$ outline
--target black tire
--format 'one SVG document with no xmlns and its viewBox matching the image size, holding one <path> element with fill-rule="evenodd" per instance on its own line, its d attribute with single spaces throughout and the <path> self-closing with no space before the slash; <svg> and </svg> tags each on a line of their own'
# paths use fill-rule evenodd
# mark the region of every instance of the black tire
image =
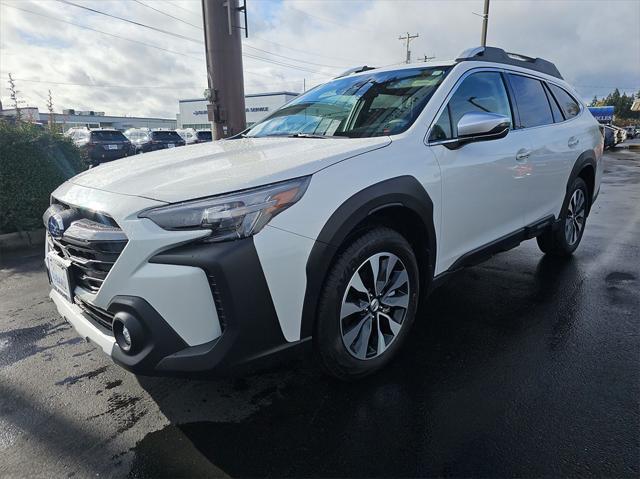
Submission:
<svg viewBox="0 0 640 479">
<path fill-rule="evenodd" d="M 377 227 L 363 233 L 355 239 L 342 251 L 329 271 L 322 289 L 313 338 L 315 351 L 322 367 L 329 374 L 342 380 L 355 380 L 373 373 L 386 365 L 402 346 L 415 319 L 419 295 L 419 273 L 415 255 L 410 245 L 404 237 L 394 230 L 384 227 Z M 372 298 L 359 300 L 360 305 L 368 302 L 368 307 L 343 319 L 346 321 L 353 317 L 360 324 L 365 321 L 360 314 L 371 316 L 370 335 L 372 339 L 366 341 L 367 346 L 371 341 L 379 351 L 378 338 L 380 331 L 387 331 L 381 336 L 385 349 L 375 357 L 360 359 L 347 349 L 345 343 L 349 339 L 343 339 L 343 329 L 344 323 L 341 314 L 343 303 L 348 294 L 362 294 L 350 286 L 357 271 L 364 272 L 363 268 L 372 266 L 367 261 L 378 253 L 383 255 L 377 259 L 381 273 L 378 277 L 385 276 L 387 280 L 380 280 L 378 286 L 381 291 L 388 287 L 387 294 L 380 293 L 378 302 L 374 310 Z M 401 298 L 407 307 L 387 306 L 390 297 Z M 400 324 L 399 333 L 391 330 L 391 316 L 397 317 L 405 312 L 401 323 L 393 322 L 394 330 Z M 408 279 L 402 286 L 396 289 L 395 285 L 400 283 L 390 278 L 400 278 L 404 270 Z M 393 255 L 401 260 L 389 269 Z M 365 337 L 362 328 L 353 344 Z M 369 274 L 369 281 L 362 280 L 362 284 L 372 281 L 373 274 Z M 371 350 L 365 345 L 366 355 Z"/>
<path fill-rule="evenodd" d="M 590 206 L 589 190 L 585 182 L 582 178 L 579 177 L 574 179 L 570 189 L 568 191 L 564 201 L 558 227 L 546 231 L 537 238 L 537 243 L 541 251 L 546 254 L 561 257 L 570 257 L 580 244 L 586 225 L 586 221 Z M 573 216 L 571 202 L 575 195 L 579 195 L 580 191 L 584 200 L 583 208 L 582 225 L 575 237 L 571 237 L 574 230 L 567 231 L 568 222 L 572 222 L 575 228 L 575 221 L 572 221 Z"/>
</svg>

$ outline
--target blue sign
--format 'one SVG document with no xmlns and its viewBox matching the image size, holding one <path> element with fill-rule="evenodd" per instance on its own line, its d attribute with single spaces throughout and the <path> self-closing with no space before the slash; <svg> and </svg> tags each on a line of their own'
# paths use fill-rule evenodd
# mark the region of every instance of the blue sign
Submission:
<svg viewBox="0 0 640 479">
<path fill-rule="evenodd" d="M 588 107 L 589 110 L 594 117 L 598 122 L 605 123 L 609 123 L 613 121 L 614 113 L 614 106 L 603 106 L 599 107 Z"/>
</svg>

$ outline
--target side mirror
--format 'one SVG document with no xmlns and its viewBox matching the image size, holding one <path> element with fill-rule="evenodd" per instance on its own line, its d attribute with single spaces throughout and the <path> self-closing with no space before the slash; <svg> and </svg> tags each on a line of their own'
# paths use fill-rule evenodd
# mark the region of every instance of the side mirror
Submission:
<svg viewBox="0 0 640 479">
<path fill-rule="evenodd" d="M 458 148 L 467 143 L 492 140 L 505 137 L 508 133 L 511 126 L 511 121 L 509 117 L 495 113 L 483 112 L 470 112 L 463 115 L 457 125 L 458 133 L 458 137 L 457 141 L 447 146 Z"/>
</svg>

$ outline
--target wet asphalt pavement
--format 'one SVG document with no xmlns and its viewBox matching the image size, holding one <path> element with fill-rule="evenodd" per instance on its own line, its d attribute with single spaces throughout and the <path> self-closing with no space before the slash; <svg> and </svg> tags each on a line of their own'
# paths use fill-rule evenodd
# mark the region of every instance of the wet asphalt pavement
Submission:
<svg viewBox="0 0 640 479">
<path fill-rule="evenodd" d="M 324 377 L 307 357 L 260 374 L 235 379 L 197 380 L 135 377 L 111 363 L 95 346 L 84 342 L 58 317 L 50 300 L 40 250 L 3 256 L 0 271 L 0 476 L 86 477 L 91 476 L 141 477 L 214 476 L 345 476 L 638 477 L 640 469 L 640 150 L 608 153 L 602 192 L 589 218 L 584 239 L 573 260 L 559 261 L 543 257 L 533 240 L 463 272 L 435 292 L 423 307 L 411 339 L 398 359 L 381 373 L 356 384 L 343 384 Z"/>
</svg>

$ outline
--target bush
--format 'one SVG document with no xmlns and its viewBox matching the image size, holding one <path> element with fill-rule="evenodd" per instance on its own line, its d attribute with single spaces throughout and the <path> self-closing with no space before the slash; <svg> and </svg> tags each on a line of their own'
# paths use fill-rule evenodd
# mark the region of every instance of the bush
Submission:
<svg viewBox="0 0 640 479">
<path fill-rule="evenodd" d="M 42 228 L 42 215 L 49 204 L 51 193 L 63 182 L 86 168 L 79 151 L 71 140 L 41 127 L 26 123 L 11 124 L 0 120 L 0 234 Z"/>
</svg>

